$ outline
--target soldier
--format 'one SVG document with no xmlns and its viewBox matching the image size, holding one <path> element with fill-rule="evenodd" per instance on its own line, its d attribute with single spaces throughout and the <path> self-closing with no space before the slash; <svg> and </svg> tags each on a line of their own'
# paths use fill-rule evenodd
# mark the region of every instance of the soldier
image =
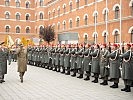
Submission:
<svg viewBox="0 0 133 100">
<path fill-rule="evenodd" d="M 5 82 L 4 77 L 5 74 L 7 74 L 7 59 L 10 61 L 11 61 L 11 57 L 9 60 L 8 57 L 8 50 L 2 46 L 0 46 L 0 83 Z M 9 61 L 9 65 L 10 63 Z"/>
<path fill-rule="evenodd" d="M 45 61 L 44 59 L 44 64 L 46 69 L 49 69 L 48 63 L 49 61 L 49 46 L 47 46 L 44 53 L 44 57 Z"/>
<path fill-rule="evenodd" d="M 83 78 L 83 69 L 82 65 L 83 57 L 82 53 L 84 50 L 83 45 L 82 43 L 79 47 L 79 51 L 77 53 L 76 51 L 77 58 L 77 62 L 76 60 L 77 64 L 76 68 L 78 71 L 80 75 L 76 78 Z"/>
<path fill-rule="evenodd" d="M 104 45 L 101 45 L 100 58 L 101 58 L 100 61 L 100 75 L 103 81 L 103 82 L 99 84 L 101 85 L 108 85 L 108 82 L 109 70 L 108 71 L 109 60 L 107 56 L 109 52 L 106 47 L 106 44 L 102 44 Z"/>
<path fill-rule="evenodd" d="M 52 62 L 52 56 L 53 54 L 52 53 L 54 49 L 54 46 L 53 48 L 54 45 L 51 46 L 49 48 L 49 55 L 48 64 L 49 70 L 52 70 L 53 69 Z"/>
<path fill-rule="evenodd" d="M 52 69 L 53 71 L 57 71 L 57 68 L 55 66 L 55 60 L 56 54 L 55 53 L 57 48 L 54 46 L 51 52 L 52 54 Z"/>
<path fill-rule="evenodd" d="M 110 75 L 109 75 L 112 80 L 114 83 L 112 86 L 109 87 L 113 88 L 118 88 L 119 79 L 121 76 L 119 66 L 120 68 L 120 61 L 119 54 L 120 56 L 119 51 L 118 47 L 117 49 L 117 44 L 113 44 L 111 48 L 112 50 L 113 51 L 109 54 L 108 54 L 110 65 Z"/>
<path fill-rule="evenodd" d="M 68 72 L 64 74 L 69 75 L 70 75 L 70 57 L 71 45 L 69 45 L 71 44 L 67 45 L 67 47 L 65 51 L 64 50 L 65 55 L 64 60 L 64 64 L 65 70 Z"/>
<path fill-rule="evenodd" d="M 95 46 L 94 44 L 94 52 L 90 53 L 90 54 L 92 57 L 92 63 L 91 68 L 91 72 L 94 73 L 94 77 L 95 79 L 91 82 L 98 83 L 98 79 L 100 72 L 100 64 L 99 66 L 100 58 L 100 47 L 97 43 Z"/>
<path fill-rule="evenodd" d="M 125 86 L 125 88 L 121 89 L 121 91 L 130 92 L 131 92 L 131 87 L 130 89 L 133 79 L 133 65 L 131 61 L 132 59 L 131 60 L 132 55 L 131 46 L 130 44 L 127 44 L 125 48 L 126 48 L 126 52 L 121 55 L 122 59 L 123 57 L 122 70 L 122 78 L 124 82 Z"/>
<path fill-rule="evenodd" d="M 59 65 L 60 61 L 59 57 L 60 59 L 60 54 L 59 53 L 61 49 L 60 44 L 57 46 L 57 48 L 55 52 L 56 53 L 55 60 L 55 69 L 57 69 L 57 72 L 60 72 L 60 66 Z"/>
<path fill-rule="evenodd" d="M 23 82 L 23 77 L 25 73 L 26 70 L 27 72 L 27 50 L 28 49 L 24 48 L 25 47 L 21 44 L 19 49 L 17 50 L 18 64 L 18 70 L 21 81 L 22 84 Z"/>
<path fill-rule="evenodd" d="M 73 46 L 73 47 L 70 53 L 71 55 L 70 61 L 71 69 L 71 71 L 74 73 L 70 76 L 75 77 L 76 75 L 76 71 L 77 73 L 76 67 L 76 63 L 77 57 L 76 53 L 78 50 L 79 49 L 78 46 L 74 45 Z"/>
<path fill-rule="evenodd" d="M 61 45 L 61 48 L 59 52 L 60 54 L 60 68 L 62 68 L 62 72 L 60 73 L 64 74 L 65 73 L 64 60 L 64 52 L 66 48 L 65 49 L 65 45 Z"/>
<path fill-rule="evenodd" d="M 91 46 L 89 43 L 87 46 L 86 44 L 85 51 L 83 53 L 84 56 L 82 66 L 84 70 L 86 73 L 86 78 L 83 80 L 87 80 L 85 81 L 90 80 L 91 70 L 91 64 L 92 56 L 91 58 L 90 54 L 92 51 L 90 46 Z"/>
</svg>

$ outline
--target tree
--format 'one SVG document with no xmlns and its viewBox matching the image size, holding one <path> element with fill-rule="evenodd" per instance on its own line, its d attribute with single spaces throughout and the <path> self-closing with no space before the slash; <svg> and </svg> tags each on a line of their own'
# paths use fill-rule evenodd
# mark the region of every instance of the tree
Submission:
<svg viewBox="0 0 133 100">
<path fill-rule="evenodd" d="M 49 44 L 51 42 L 55 40 L 55 32 L 53 27 L 51 26 L 47 26 L 41 29 L 39 35 L 40 33 L 40 38 L 44 39 L 44 41 L 45 41 Z"/>
</svg>

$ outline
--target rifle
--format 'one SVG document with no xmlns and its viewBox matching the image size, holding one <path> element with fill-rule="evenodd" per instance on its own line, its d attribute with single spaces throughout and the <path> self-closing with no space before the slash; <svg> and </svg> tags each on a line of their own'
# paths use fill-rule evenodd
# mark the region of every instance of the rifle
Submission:
<svg viewBox="0 0 133 100">
<path fill-rule="evenodd" d="M 111 54 L 111 45 L 109 41 L 109 48 L 108 49 Z"/>
<path fill-rule="evenodd" d="M 77 52 L 79 49 L 78 43 L 77 42 Z"/>
<path fill-rule="evenodd" d="M 123 40 L 122 47 L 122 53 L 124 53 L 124 42 Z"/>
</svg>

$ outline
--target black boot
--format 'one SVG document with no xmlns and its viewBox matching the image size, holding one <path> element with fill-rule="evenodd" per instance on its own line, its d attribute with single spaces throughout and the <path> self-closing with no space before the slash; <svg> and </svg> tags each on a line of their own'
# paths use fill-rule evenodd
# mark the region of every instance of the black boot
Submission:
<svg viewBox="0 0 133 100">
<path fill-rule="evenodd" d="M 110 88 L 118 88 L 118 83 L 114 83 L 111 87 L 110 85 Z"/>
<path fill-rule="evenodd" d="M 133 83 L 132 81 L 131 87 L 133 87 Z"/>
<path fill-rule="evenodd" d="M 65 69 L 62 69 L 64 70 L 60 73 L 64 74 L 65 73 Z"/>
<path fill-rule="evenodd" d="M 125 88 L 121 89 L 121 91 L 126 91 L 128 86 L 126 85 L 125 84 Z"/>
<path fill-rule="evenodd" d="M 59 72 L 60 72 L 60 68 L 56 71 Z"/>
<path fill-rule="evenodd" d="M 83 79 L 83 74 L 80 74 L 77 78 L 81 79 L 82 77 Z"/>
<path fill-rule="evenodd" d="M 99 84 L 101 85 L 108 85 L 108 83 L 105 79 L 102 83 Z"/>
<path fill-rule="evenodd" d="M 75 72 L 70 76 L 75 77 L 76 75 L 76 73 Z"/>
<path fill-rule="evenodd" d="M 95 79 L 91 82 L 98 83 L 98 78 L 96 76 Z"/>
<path fill-rule="evenodd" d="M 85 81 L 90 80 L 90 77 L 88 76 L 84 79 Z"/>
<path fill-rule="evenodd" d="M 125 92 L 131 92 L 131 89 L 129 85 L 127 85 L 127 90 L 126 88 Z"/>
<path fill-rule="evenodd" d="M 70 75 L 70 71 L 67 71 L 68 72 L 64 74 L 66 75 Z"/>
</svg>

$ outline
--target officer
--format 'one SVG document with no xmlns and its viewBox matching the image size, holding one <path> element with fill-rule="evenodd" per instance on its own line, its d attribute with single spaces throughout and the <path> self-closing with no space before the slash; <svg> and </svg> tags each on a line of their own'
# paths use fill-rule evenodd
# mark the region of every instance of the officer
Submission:
<svg viewBox="0 0 133 100">
<path fill-rule="evenodd" d="M 85 81 L 90 80 L 91 70 L 91 63 L 92 57 L 90 55 L 91 51 L 92 53 L 91 46 L 90 44 L 87 45 L 86 43 L 85 50 L 83 53 L 84 56 L 82 66 L 84 70 L 86 73 L 86 78 L 83 80 L 87 80 Z"/>
<path fill-rule="evenodd" d="M 125 48 L 126 50 L 127 51 L 120 56 L 123 58 L 122 69 L 122 78 L 124 82 L 125 88 L 121 89 L 121 91 L 130 92 L 131 92 L 131 87 L 130 89 L 133 79 L 133 71 L 132 60 L 131 62 L 132 58 L 131 60 L 132 55 L 131 46 L 130 44 L 127 44 Z"/>
<path fill-rule="evenodd" d="M 113 44 L 111 47 L 112 50 L 110 54 L 108 54 L 110 65 L 110 75 L 109 75 L 112 80 L 112 82 L 113 82 L 115 83 L 111 86 L 109 87 L 114 88 L 118 88 L 119 78 L 121 77 L 120 70 L 120 59 L 119 54 L 120 56 L 119 51 L 118 47 L 117 49 L 117 44 Z"/>
<path fill-rule="evenodd" d="M 102 44 L 104 45 L 101 45 L 100 58 L 100 75 L 103 81 L 103 82 L 99 84 L 101 85 L 108 85 L 108 80 L 109 72 L 108 68 L 109 64 L 109 60 L 107 56 L 109 53 L 109 52 L 106 47 L 107 47 L 106 44 Z"/>
<path fill-rule="evenodd" d="M 100 60 L 100 47 L 97 43 L 95 46 L 94 44 L 94 52 L 90 53 L 90 54 L 92 57 L 92 62 L 91 69 L 91 73 L 95 74 L 94 75 L 94 77 L 95 79 L 91 82 L 98 83 L 98 79 L 100 72 L 100 64 L 99 66 Z"/>
</svg>

